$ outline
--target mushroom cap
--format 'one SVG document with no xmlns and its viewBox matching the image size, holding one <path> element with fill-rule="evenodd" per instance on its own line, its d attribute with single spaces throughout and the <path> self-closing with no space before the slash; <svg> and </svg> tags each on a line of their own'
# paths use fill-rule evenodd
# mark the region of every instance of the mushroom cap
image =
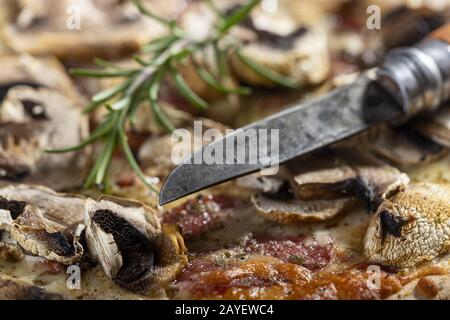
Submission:
<svg viewBox="0 0 450 320">
<path fill-rule="evenodd" d="M 419 183 L 411 185 L 391 198 L 384 201 L 372 219 L 364 239 L 364 254 L 372 262 L 399 267 L 411 267 L 421 262 L 430 260 L 448 251 L 450 244 L 450 186 L 443 184 Z"/>
<path fill-rule="evenodd" d="M 154 210 L 141 203 L 108 196 L 103 196 L 96 201 L 89 199 L 86 205 L 85 217 L 86 231 L 86 240 L 90 252 L 100 264 L 106 275 L 124 288 L 137 292 L 144 293 L 162 288 L 175 278 L 177 274 L 187 262 L 186 249 L 182 237 L 173 226 L 161 226 Z"/>
<path fill-rule="evenodd" d="M 68 265 L 76 263 L 81 257 L 84 251 L 79 241 L 82 232 L 84 228 L 83 219 L 85 201 L 84 197 L 78 196 L 59 194 L 45 187 L 21 185 L 12 185 L 0 189 L 0 199 L 3 199 L 2 212 L 8 212 L 10 221 L 9 229 L 13 240 L 26 252 Z"/>
</svg>

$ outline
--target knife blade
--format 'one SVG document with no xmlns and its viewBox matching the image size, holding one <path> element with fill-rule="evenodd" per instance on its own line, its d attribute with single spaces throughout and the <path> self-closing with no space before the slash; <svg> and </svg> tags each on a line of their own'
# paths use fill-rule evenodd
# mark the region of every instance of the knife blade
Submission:
<svg viewBox="0 0 450 320">
<path fill-rule="evenodd" d="M 211 164 L 201 163 L 195 164 L 193 159 L 201 159 L 203 154 L 209 149 L 222 148 L 226 158 L 231 146 L 236 154 L 239 135 L 246 136 L 251 131 L 258 133 L 260 129 L 276 129 L 279 133 L 279 156 L 278 163 L 282 163 L 293 158 L 362 132 L 379 123 L 401 117 L 403 113 L 401 107 L 391 96 L 375 85 L 371 78 L 367 76 L 363 76 L 350 85 L 335 91 L 321 99 L 290 108 L 285 111 L 245 127 L 238 131 L 226 136 L 223 140 L 216 141 L 196 152 L 179 164 L 168 176 L 160 193 L 160 206 L 189 194 L 231 179 L 260 170 L 276 163 L 267 164 L 267 157 L 261 158 L 257 153 L 257 162 L 252 164 L 246 163 L 215 163 Z"/>
<path fill-rule="evenodd" d="M 295 106 L 265 119 L 242 128 L 200 149 L 182 161 L 169 175 L 164 183 L 160 193 L 159 204 L 163 205 L 203 189 L 289 160 L 363 132 L 381 123 L 400 120 L 424 110 L 433 110 L 450 97 L 450 47 L 447 41 L 442 41 L 441 30 L 439 40 L 427 41 L 415 47 L 396 51 L 387 56 L 385 63 L 379 68 L 375 79 L 366 73 L 349 85 L 339 88 L 320 99 Z M 265 131 L 278 130 L 276 155 L 271 154 L 269 160 L 267 153 L 256 153 L 254 161 L 250 161 L 251 145 L 245 146 L 244 159 L 236 157 L 236 149 L 244 147 L 238 143 L 246 142 L 245 137 L 256 135 L 259 141 L 266 141 Z M 214 163 L 194 161 L 217 150 L 221 151 L 222 159 Z M 445 29 L 450 33 L 450 23 Z"/>
</svg>

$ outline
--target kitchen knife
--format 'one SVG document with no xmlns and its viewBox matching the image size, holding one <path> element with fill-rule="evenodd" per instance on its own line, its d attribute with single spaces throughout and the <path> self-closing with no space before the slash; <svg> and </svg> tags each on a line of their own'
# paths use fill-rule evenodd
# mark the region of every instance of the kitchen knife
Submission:
<svg viewBox="0 0 450 320">
<path fill-rule="evenodd" d="M 222 140 L 217 140 L 195 152 L 180 163 L 168 176 L 160 192 L 159 204 L 162 205 L 208 187 L 278 164 L 365 131 L 372 127 L 384 122 L 402 121 L 421 112 L 433 111 L 450 98 L 450 22 L 433 33 L 423 41 L 414 47 L 395 49 L 387 55 L 384 62 L 375 72 L 375 77 L 365 73 L 352 84 L 341 87 L 320 99 L 293 107 L 258 122 L 249 125 L 225 136 Z M 249 161 L 249 149 L 245 161 L 237 161 L 236 152 L 250 132 L 255 133 L 259 141 L 267 142 L 267 134 L 265 130 L 277 130 L 278 136 L 276 157 L 267 153 L 256 154 L 254 161 Z M 221 150 L 222 160 L 217 163 L 202 162 L 198 163 L 194 159 L 202 159 L 203 154 L 210 154 L 214 150 Z"/>
</svg>

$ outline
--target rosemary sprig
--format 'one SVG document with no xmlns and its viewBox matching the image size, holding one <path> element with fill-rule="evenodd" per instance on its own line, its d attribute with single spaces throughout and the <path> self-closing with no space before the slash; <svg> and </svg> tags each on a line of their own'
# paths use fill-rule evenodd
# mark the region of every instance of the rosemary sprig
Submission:
<svg viewBox="0 0 450 320">
<path fill-rule="evenodd" d="M 209 105 L 192 90 L 181 74 L 177 71 L 180 64 L 190 61 L 194 66 L 198 74 L 204 82 L 214 89 L 222 93 L 245 94 L 251 94 L 251 89 L 244 87 L 228 87 L 223 83 L 231 76 L 228 67 L 227 58 L 231 51 L 235 52 L 238 58 L 260 75 L 287 87 L 292 87 L 292 83 L 285 77 L 256 63 L 244 55 L 239 49 L 241 45 L 238 39 L 233 39 L 230 43 L 229 30 L 245 19 L 251 11 L 261 0 L 250 0 L 228 16 L 224 16 L 215 5 L 212 0 L 205 0 L 209 6 L 217 15 L 217 22 L 214 29 L 206 39 L 197 40 L 193 39 L 172 20 L 165 19 L 153 13 L 144 6 L 140 0 L 132 0 L 142 14 L 160 23 L 168 29 L 168 35 L 155 39 L 141 48 L 141 54 L 133 57 L 140 67 L 128 69 L 100 59 L 94 61 L 101 69 L 90 70 L 80 69 L 71 69 L 71 75 L 78 76 L 104 78 L 119 78 L 123 79 L 118 85 L 100 92 L 93 96 L 89 105 L 84 109 L 84 113 L 89 113 L 102 106 L 106 108 L 108 112 L 103 121 L 84 141 L 73 147 L 47 151 L 53 153 L 57 153 L 77 151 L 91 144 L 98 142 L 102 143 L 102 148 L 84 184 L 86 188 L 96 185 L 106 187 L 107 173 L 111 163 L 114 151 L 117 147 L 121 148 L 131 167 L 140 179 L 152 190 L 158 192 L 147 181 L 137 162 L 129 145 L 127 136 L 125 131 L 128 125 L 133 124 L 136 111 L 143 100 L 148 100 L 152 112 L 160 125 L 171 133 L 175 128 L 161 108 L 159 102 L 159 91 L 162 83 L 166 78 L 170 77 L 178 90 L 192 105 L 200 109 L 206 109 Z M 195 58 L 204 53 L 206 48 L 213 48 L 215 54 L 218 74 L 213 74 Z"/>
</svg>

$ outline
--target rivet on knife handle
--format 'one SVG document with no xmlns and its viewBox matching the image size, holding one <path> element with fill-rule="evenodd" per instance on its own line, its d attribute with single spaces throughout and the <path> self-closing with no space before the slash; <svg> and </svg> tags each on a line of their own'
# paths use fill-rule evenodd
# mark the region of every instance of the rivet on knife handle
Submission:
<svg viewBox="0 0 450 320">
<path fill-rule="evenodd" d="M 396 49 L 387 55 L 384 63 L 379 69 L 377 73 L 377 79 L 398 101 L 402 106 L 407 117 L 423 111 L 434 110 L 444 102 L 450 98 L 450 24 L 448 24 L 433 33 L 424 41 L 413 47 Z"/>
</svg>

